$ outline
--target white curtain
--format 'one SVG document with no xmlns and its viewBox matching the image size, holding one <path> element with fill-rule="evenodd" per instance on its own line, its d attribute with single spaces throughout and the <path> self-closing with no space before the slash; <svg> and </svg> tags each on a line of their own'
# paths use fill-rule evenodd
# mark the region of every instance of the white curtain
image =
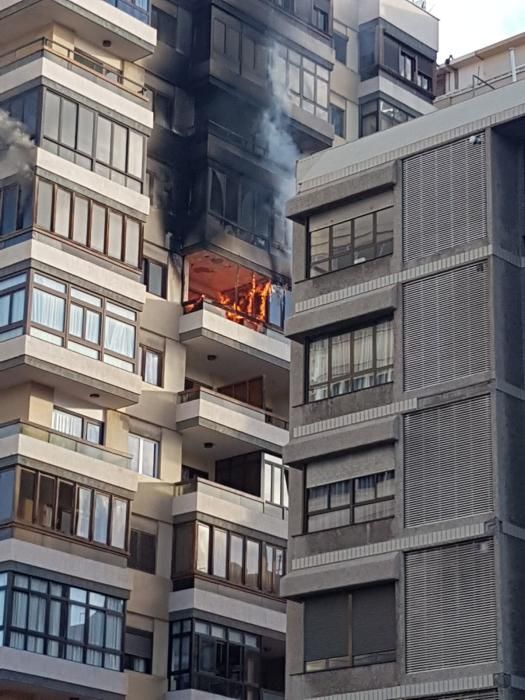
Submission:
<svg viewBox="0 0 525 700">
<path fill-rule="evenodd" d="M 111 540 L 111 545 L 123 549 L 125 545 L 126 524 L 127 508 L 127 503 L 124 501 L 113 497 L 112 517 Z"/>
<path fill-rule="evenodd" d="M 105 495 L 97 493 L 95 496 L 94 532 L 93 537 L 94 541 L 104 544 L 107 542 L 107 537 L 109 513 L 109 497 Z"/>
<path fill-rule="evenodd" d="M 309 353 L 309 380 L 311 385 L 319 384 L 328 381 L 328 339 L 323 339 L 325 340 L 316 341 L 310 344 Z"/>
<path fill-rule="evenodd" d="M 65 300 L 63 299 L 38 289 L 34 289 L 33 293 L 32 308 L 32 321 L 39 324 L 58 331 L 63 331 L 64 327 L 64 322 Z"/>
<path fill-rule="evenodd" d="M 378 368 L 393 365 L 393 329 L 392 322 L 388 321 L 377 326 L 376 332 L 377 358 L 377 364 Z"/>
<path fill-rule="evenodd" d="M 79 488 L 78 497 L 78 510 L 76 534 L 78 536 L 87 539 L 89 538 L 90 515 L 91 509 L 91 500 L 92 494 L 91 490 L 83 488 Z"/>
<path fill-rule="evenodd" d="M 29 629 L 36 632 L 44 632 L 45 628 L 46 599 L 38 596 L 30 595 L 29 605 L 28 628 Z"/>
<path fill-rule="evenodd" d="M 98 344 L 100 341 L 100 314 L 87 310 L 85 311 L 86 316 L 85 323 L 86 321 L 85 339 L 93 343 Z"/>
<path fill-rule="evenodd" d="M 28 596 L 26 593 L 15 591 L 13 594 L 12 613 L 11 618 L 11 626 L 23 629 L 26 629 L 26 624 L 28 601 Z"/>
<path fill-rule="evenodd" d="M 106 316 L 105 323 L 105 348 L 118 354 L 133 358 L 135 353 L 135 328 L 130 325 Z"/>
<path fill-rule="evenodd" d="M 82 438 L 82 419 L 78 416 L 73 415 L 56 409 L 53 410 L 52 425 L 53 429 L 61 433 L 75 437 Z"/>
</svg>

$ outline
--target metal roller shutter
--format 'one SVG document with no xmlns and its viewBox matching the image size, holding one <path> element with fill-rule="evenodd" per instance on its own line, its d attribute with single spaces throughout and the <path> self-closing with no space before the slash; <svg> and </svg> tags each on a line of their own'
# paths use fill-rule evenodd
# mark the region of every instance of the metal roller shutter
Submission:
<svg viewBox="0 0 525 700">
<path fill-rule="evenodd" d="M 314 597 L 304 601 L 304 655 L 305 661 L 343 657 L 348 655 L 349 629 L 348 611 L 349 613 L 349 594 L 340 592 Z"/>
<path fill-rule="evenodd" d="M 403 290 L 405 389 L 411 390 L 433 385 L 484 371 L 489 368 L 488 274 L 487 262 L 458 268 L 406 284 Z"/>
<path fill-rule="evenodd" d="M 406 654 L 407 672 L 412 673 L 497 661 L 496 605 L 494 552 L 492 540 L 484 540 L 425 550 L 406 554 Z"/>
<path fill-rule="evenodd" d="M 484 134 L 479 134 L 480 144 L 472 144 L 466 138 L 406 159 L 403 163 L 403 255 L 406 262 L 443 251 L 452 247 L 469 243 L 486 236 L 486 152 Z"/>
<path fill-rule="evenodd" d="M 423 410 L 404 417 L 404 462 L 405 526 L 410 527 L 488 512 L 493 509 L 493 484 L 490 397 L 486 395 L 444 406 Z"/>
</svg>

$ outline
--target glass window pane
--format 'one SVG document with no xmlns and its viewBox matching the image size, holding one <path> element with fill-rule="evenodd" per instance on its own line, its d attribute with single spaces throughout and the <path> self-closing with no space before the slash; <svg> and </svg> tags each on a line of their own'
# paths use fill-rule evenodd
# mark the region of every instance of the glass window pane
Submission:
<svg viewBox="0 0 525 700">
<path fill-rule="evenodd" d="M 0 233 L 9 233 L 17 229 L 17 212 L 19 187 L 15 185 L 15 186 L 6 187 L 1 192 L 1 210 Z"/>
<path fill-rule="evenodd" d="M 82 308 L 73 304 L 72 304 L 70 308 L 69 323 L 69 334 L 75 337 L 81 338 L 83 333 L 83 326 L 84 312 Z"/>
<path fill-rule="evenodd" d="M 393 323 L 390 321 L 380 324 L 376 328 L 376 346 L 377 368 L 393 366 L 393 344 L 394 340 L 393 335 Z"/>
<path fill-rule="evenodd" d="M 91 110 L 79 105 L 78 120 L 77 149 L 80 151 L 90 156 L 92 155 L 93 147 L 93 138 L 94 114 Z"/>
<path fill-rule="evenodd" d="M 59 139 L 60 143 L 74 150 L 76 144 L 75 141 L 76 128 L 77 108 L 76 104 L 64 98 L 61 98 L 61 109 L 60 134 Z"/>
<path fill-rule="evenodd" d="M 13 512 L 14 484 L 15 480 L 15 473 L 13 469 L 0 471 L 0 520 L 5 521 L 11 519 Z M 0 613 L 0 626 L 1 628 L 3 619 Z M 22 486 L 19 490 L 22 491 Z M 19 497 L 19 504 L 20 502 L 20 496 Z"/>
<path fill-rule="evenodd" d="M 105 319 L 105 332 L 104 347 L 106 349 L 131 358 L 135 358 L 135 327 L 107 316 Z"/>
<path fill-rule="evenodd" d="M 33 522 L 34 512 L 34 502 L 36 482 L 36 475 L 34 472 L 26 470 L 21 470 L 20 475 L 20 479 L 19 496 L 17 510 L 17 517 L 22 520 L 29 523 Z"/>
<path fill-rule="evenodd" d="M 270 502 L 272 498 L 272 466 L 269 462 L 265 462 L 264 467 L 264 495 L 265 501 Z"/>
<path fill-rule="evenodd" d="M 212 575 L 224 578 L 226 577 L 226 565 L 227 543 L 227 533 L 214 527 L 213 534 L 213 562 Z"/>
<path fill-rule="evenodd" d="M 160 369 L 160 358 L 159 354 L 152 352 L 148 350 L 144 350 L 145 355 L 144 360 L 144 380 L 148 383 L 154 385 L 159 385 Z"/>
<path fill-rule="evenodd" d="M 383 473 L 377 475 L 377 481 L 376 485 L 377 491 L 377 497 L 382 498 L 393 497 L 395 494 L 395 471 L 391 471 Z"/>
<path fill-rule="evenodd" d="M 316 96 L 316 103 L 327 109 L 328 106 L 328 99 L 329 95 L 328 90 L 328 83 L 318 77 L 316 80 L 317 93 Z"/>
<path fill-rule="evenodd" d="M 373 385 L 373 368 L 374 330 L 372 326 L 354 331 L 354 375 L 362 375 L 355 378 L 357 383 L 355 388 L 362 389 Z"/>
<path fill-rule="evenodd" d="M 57 509 L 57 529 L 64 534 L 69 535 L 73 534 L 73 524 L 75 504 L 75 489 L 73 484 L 63 482 L 59 482 L 58 500 Z"/>
<path fill-rule="evenodd" d="M 94 444 L 102 444 L 102 427 L 99 423 L 87 422 L 85 430 L 85 440 Z"/>
<path fill-rule="evenodd" d="M 328 381 L 328 349 L 329 345 L 327 338 L 310 343 L 309 350 L 309 384 L 312 385 L 322 383 Z"/>
<path fill-rule="evenodd" d="M 354 263 L 360 263 L 375 258 L 373 235 L 373 215 L 368 215 L 354 219 Z"/>
<path fill-rule="evenodd" d="M 112 122 L 103 117 L 99 116 L 97 118 L 97 131 L 96 154 L 97 160 L 108 165 L 111 163 L 111 130 Z"/>
<path fill-rule="evenodd" d="M 331 364 L 332 376 L 333 378 L 350 376 L 351 370 L 351 355 L 352 333 L 346 333 L 335 336 L 331 339 Z"/>
<path fill-rule="evenodd" d="M 130 129 L 129 133 L 128 154 L 128 172 L 138 179 L 142 180 L 143 176 L 144 139 L 142 135 Z"/>
<path fill-rule="evenodd" d="M 351 504 L 350 503 L 351 483 L 350 481 L 342 481 L 330 485 L 330 507 L 335 508 Z"/>
<path fill-rule="evenodd" d="M 229 573 L 229 580 L 242 585 L 243 563 L 243 538 L 237 535 L 231 534 L 230 537 Z"/>
<path fill-rule="evenodd" d="M 106 223 L 106 208 L 93 202 L 91 210 L 91 220 L 90 243 L 90 247 L 101 252 L 105 251 L 104 250 L 105 229 Z"/>
<path fill-rule="evenodd" d="M 140 226 L 139 222 L 128 218 L 126 222 L 126 237 L 125 244 L 124 261 L 128 264 L 138 267 L 139 263 L 139 252 L 140 230 Z"/>
<path fill-rule="evenodd" d="M 81 438 L 82 436 L 82 417 L 57 409 L 53 409 L 52 420 L 52 426 L 54 430 L 74 437 Z"/>
<path fill-rule="evenodd" d="M 91 509 L 92 490 L 90 489 L 79 487 L 78 492 L 78 501 L 77 518 L 76 535 L 89 540 L 90 529 Z"/>
<path fill-rule="evenodd" d="M 104 647 L 104 631 L 105 615 L 102 610 L 89 609 L 89 622 L 88 643 L 95 646 Z"/>
<path fill-rule="evenodd" d="M 246 539 L 246 566 L 245 581 L 246 585 L 253 587 L 258 587 L 259 583 L 260 557 L 260 546 L 258 542 Z"/>
<path fill-rule="evenodd" d="M 73 240 L 83 245 L 87 245 L 88 223 L 88 218 L 89 204 L 88 200 L 75 195 L 74 202 L 73 233 Z"/>
<path fill-rule="evenodd" d="M 131 463 L 130 467 L 133 471 L 137 472 L 139 471 L 140 455 L 140 451 L 141 443 L 139 437 L 131 434 L 128 434 L 128 451 L 131 457 Z"/>
<path fill-rule="evenodd" d="M 52 217 L 53 187 L 50 183 L 39 179 L 38 186 L 36 221 L 37 225 L 49 231 L 53 230 L 52 229 L 51 219 Z"/>
<path fill-rule="evenodd" d="M 76 605 L 70 605 L 69 608 L 67 628 L 66 635 L 68 639 L 80 642 L 83 642 L 84 638 L 84 627 L 86 619 L 86 608 Z"/>
<path fill-rule="evenodd" d="M 54 523 L 55 494 L 56 486 L 56 482 L 55 478 L 44 475 L 41 475 L 39 481 L 38 505 L 37 512 L 37 523 L 43 527 L 52 528 Z"/>
<path fill-rule="evenodd" d="M 164 296 L 164 278 L 165 270 L 164 266 L 148 259 L 146 262 L 147 268 L 147 288 L 149 292 L 158 296 Z"/>
<path fill-rule="evenodd" d="M 141 473 L 152 477 L 157 477 L 158 446 L 156 442 L 147 439 L 143 439 L 142 452 L 142 468 Z"/>
<path fill-rule="evenodd" d="M 126 536 L 127 524 L 127 502 L 121 499 L 113 498 L 112 509 L 111 538 L 111 546 L 124 549 Z"/>
<path fill-rule="evenodd" d="M 197 526 L 197 553 L 196 570 L 204 573 L 208 573 L 209 561 L 210 528 L 207 526 L 200 523 Z"/>
<path fill-rule="evenodd" d="M 39 289 L 33 289 L 32 312 L 32 321 L 39 324 L 58 331 L 64 331 L 65 300 L 43 291 Z"/>
<path fill-rule="evenodd" d="M 97 492 L 95 495 L 94 521 L 93 532 L 93 541 L 106 544 L 108 540 L 109 508 L 109 496 L 98 493 Z"/>
<path fill-rule="evenodd" d="M 374 474 L 369 476 L 361 477 L 355 480 L 355 502 L 358 503 L 369 501 L 375 499 L 375 478 Z"/>
<path fill-rule="evenodd" d="M 43 135 L 51 140 L 58 141 L 59 116 L 60 112 L 60 97 L 52 92 L 46 91 L 45 95 L 44 106 L 43 129 Z"/>
<path fill-rule="evenodd" d="M 126 170 L 126 156 L 127 134 L 127 129 L 124 127 L 113 123 L 112 161 L 111 166 L 123 172 Z"/>
<path fill-rule="evenodd" d="M 377 246 L 376 255 L 379 256 L 391 254 L 393 251 L 393 207 L 376 212 L 376 230 Z"/>
<path fill-rule="evenodd" d="M 108 235 L 109 236 L 108 243 L 108 255 L 117 259 L 121 259 L 122 255 L 123 218 L 122 214 L 118 214 L 110 210 L 109 214 Z"/>
<path fill-rule="evenodd" d="M 20 290 L 11 295 L 11 314 L 10 323 L 15 323 L 23 320 L 24 316 L 25 298 L 25 290 Z"/>
<path fill-rule="evenodd" d="M 12 297 L 10 293 L 1 297 L 0 298 L 0 326 L 4 326 L 9 325 L 10 321 L 10 315 L 11 299 Z"/>
<path fill-rule="evenodd" d="M 273 469 L 272 495 L 272 502 L 276 504 L 281 505 L 281 477 L 282 471 L 279 466 L 274 466 Z"/>
</svg>

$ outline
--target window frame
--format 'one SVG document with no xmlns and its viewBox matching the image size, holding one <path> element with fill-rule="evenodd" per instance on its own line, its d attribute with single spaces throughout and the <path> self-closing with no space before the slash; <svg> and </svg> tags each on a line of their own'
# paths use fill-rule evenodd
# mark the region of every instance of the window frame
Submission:
<svg viewBox="0 0 525 700">
<path fill-rule="evenodd" d="M 386 317 L 375 322 L 352 327 L 347 330 L 333 334 L 326 334 L 310 338 L 307 342 L 305 357 L 305 393 L 304 400 L 305 404 L 313 403 L 354 393 L 376 387 L 393 383 L 394 359 L 394 336 L 393 317 Z M 373 329 L 372 354 L 372 364 L 370 368 L 356 373 L 354 360 L 355 344 L 355 334 L 366 329 Z M 327 359 L 327 380 L 312 385 L 310 378 L 311 362 L 311 347 L 313 343 L 328 340 Z M 349 335 L 350 353 L 349 365 L 350 371 L 347 375 L 334 376 L 332 370 L 333 346 L 334 340 Z M 392 336 L 392 362 L 384 366 L 377 366 L 377 335 L 382 326 L 388 326 Z M 354 388 L 354 382 L 361 376 L 365 376 L 373 375 L 373 383 L 365 387 Z M 343 381 L 349 382 L 350 389 L 341 393 L 332 393 L 331 385 Z M 327 390 L 327 395 L 319 398 L 311 398 L 312 390 L 321 391 L 324 386 Z M 378 376 L 383 373 L 388 373 L 390 377 L 387 381 L 378 382 Z"/>
<path fill-rule="evenodd" d="M 83 442 L 90 445 L 97 445 L 104 446 L 105 440 L 104 421 L 93 419 L 60 406 L 54 405 L 52 421 L 54 421 L 54 416 L 55 412 L 66 414 L 81 419 L 82 425 L 82 435 L 79 437 L 73 434 L 61 431 L 53 427 L 52 429 L 56 432 L 72 438 L 80 442 Z M 99 442 L 94 442 L 88 439 L 87 435 L 89 426 L 93 426 L 93 425 L 99 428 Z"/>
<path fill-rule="evenodd" d="M 219 580 L 229 585 L 260 591 L 266 595 L 278 597 L 280 580 L 286 573 L 286 561 L 287 551 L 286 546 L 256 539 L 253 537 L 198 520 L 191 523 L 180 524 L 191 526 L 192 567 L 191 571 L 184 570 L 178 571 L 174 568 L 172 577 L 174 581 L 187 579 L 188 575 L 210 578 L 215 581 Z M 226 534 L 225 556 L 223 563 L 226 576 L 220 576 L 214 573 L 215 551 L 215 531 Z M 256 585 L 251 585 L 247 582 L 249 574 L 247 570 L 248 553 L 249 543 L 255 543 L 258 548 L 258 569 Z M 239 582 L 233 572 L 231 554 L 231 537 L 242 539 L 242 568 Z M 271 585 L 266 585 L 264 574 L 267 570 L 266 551 L 267 547 L 273 548 L 274 552 L 280 551 L 281 573 L 275 569 L 278 559 L 274 555 Z M 199 532 L 201 528 L 207 533 L 206 542 L 205 569 L 199 567 Z M 176 541 L 174 536 L 174 549 Z"/>
<path fill-rule="evenodd" d="M 313 487 L 305 487 L 303 529 L 304 534 L 309 534 L 328 531 L 340 527 L 349 527 L 360 524 L 395 518 L 395 468 L 385 471 L 344 480 L 323 484 Z M 310 519 L 316 516 L 327 515 L 341 511 L 349 511 L 349 522 L 345 525 L 332 525 L 320 528 L 310 529 Z M 392 513 L 364 519 L 356 519 L 355 514 L 356 510 L 362 506 L 375 505 L 392 502 Z M 374 477 L 375 481 L 374 486 L 376 497 L 365 501 L 356 501 L 356 492 L 358 480 L 367 477 Z M 332 487 L 341 484 L 349 484 L 349 496 L 348 503 L 334 506 L 331 505 Z M 327 488 L 327 507 L 311 510 L 309 506 L 310 502 L 310 491 L 319 488 Z M 387 481 L 393 481 L 394 494 L 388 496 L 377 496 L 379 476 L 385 476 Z"/>
<path fill-rule="evenodd" d="M 334 134 L 340 138 L 346 139 L 346 110 L 330 102 L 329 107 L 329 119 L 331 124 L 334 128 Z M 337 114 L 341 120 L 341 124 L 342 128 L 340 132 L 337 130 L 334 116 Z"/>
<path fill-rule="evenodd" d="M 0 284 L 3 288 L 0 291 L 0 300 L 5 297 L 9 297 L 9 323 L 0 327 L 0 341 L 4 340 L 3 335 L 7 334 L 6 340 L 23 334 L 27 325 L 29 300 L 28 280 L 31 278 L 28 269 L 13 275 L 8 275 L 4 277 L 0 277 Z M 22 320 L 12 321 L 12 316 L 13 296 L 20 292 L 24 292 Z M 10 279 L 16 280 L 23 277 L 11 287 L 5 285 Z"/>
<path fill-rule="evenodd" d="M 308 278 L 314 278 L 373 261 L 393 254 L 394 232 L 394 223 L 395 207 L 391 205 L 330 225 L 312 229 L 309 220 L 307 230 L 307 253 L 306 257 Z M 356 260 L 356 222 L 372 216 L 372 243 L 374 251 L 373 256 L 363 260 Z M 315 262 L 312 261 L 312 235 L 323 230 L 327 230 L 328 242 L 328 256 Z M 349 227 L 350 246 L 338 255 L 334 255 L 334 235 L 337 228 L 345 225 Z M 378 242 L 378 233 L 385 233 L 378 231 L 378 217 L 384 212 L 392 212 L 392 223 L 391 238 L 386 241 Z M 314 265 L 325 264 L 328 269 L 313 275 Z M 336 264 L 339 259 L 351 257 L 353 262 L 340 266 Z M 387 242 L 392 244 L 386 247 Z"/>
<path fill-rule="evenodd" d="M 163 387 L 164 373 L 164 353 L 141 343 L 139 346 L 139 358 L 140 374 L 144 382 L 152 386 Z M 158 358 L 157 377 L 156 382 L 148 382 L 146 378 L 146 372 L 147 358 L 148 354 L 154 355 Z"/>
<path fill-rule="evenodd" d="M 124 638 L 126 604 L 125 600 L 91 590 L 10 571 L 0 575 L 6 577 L 6 583 L 2 586 L 7 593 L 2 618 L 4 633 L 3 645 L 16 649 L 35 651 L 44 655 L 119 672 L 123 670 Z M 118 649 L 105 645 L 98 645 L 89 641 L 91 616 L 90 611 L 104 614 L 102 636 L 106 634 L 108 619 L 118 619 L 121 632 Z M 28 602 L 34 598 L 44 602 L 43 618 L 44 630 L 32 629 L 29 625 L 30 606 Z M 83 609 L 83 619 L 82 640 L 77 640 L 68 636 L 69 621 L 72 610 Z M 15 608 L 13 601 L 15 594 L 26 596 L 25 626 L 15 625 Z M 52 604 L 59 607 L 55 622 L 59 634 L 53 634 L 51 630 L 51 614 Z M 81 661 L 68 656 L 69 647 L 81 651 Z M 95 664 L 88 661 L 88 653 L 101 655 L 101 664 Z M 37 640 L 42 640 L 42 651 L 28 649 L 29 643 L 36 644 Z M 12 635 L 22 636 L 23 644 L 13 644 Z M 114 657 L 118 665 L 107 664 L 107 657 Z M 104 598 L 103 604 L 98 605 L 90 599 Z M 50 644 L 55 645 L 56 653 L 50 653 Z"/>
<path fill-rule="evenodd" d="M 142 262 L 143 264 L 143 282 L 146 287 L 146 291 L 151 294 L 160 298 L 167 299 L 167 287 L 168 265 L 165 263 L 160 262 L 154 259 L 143 256 Z M 150 266 L 156 266 L 160 268 L 161 280 L 161 285 L 160 294 L 150 289 L 151 273 Z"/>
<path fill-rule="evenodd" d="M 129 548 L 128 567 L 149 574 L 155 575 L 156 571 L 157 539 L 157 535 L 140 529 L 136 527 L 131 523 L 129 533 Z M 149 562 L 144 563 L 141 554 L 145 546 L 151 546 L 153 550 L 153 559 L 150 567 Z M 144 537 L 152 538 L 148 545 L 141 541 Z M 134 538 L 136 542 L 136 554 L 134 557 L 133 548 L 133 542 Z"/>
<path fill-rule="evenodd" d="M 109 299 L 98 294 L 86 291 L 75 284 L 57 279 L 49 275 L 33 271 L 29 277 L 27 319 L 27 329 L 29 334 L 74 352 L 80 352 L 70 344 L 81 346 L 86 348 L 84 355 L 89 351 L 98 353 L 98 357 L 86 355 L 91 358 L 132 373 L 136 373 L 138 346 L 138 316 L 136 311 L 121 304 L 117 304 Z M 64 314 L 62 330 L 56 329 L 33 320 L 33 303 L 35 289 L 64 301 Z M 99 331 L 99 344 L 95 343 L 85 338 L 72 335 L 70 331 L 71 305 L 80 307 L 85 311 L 89 311 L 98 314 L 100 318 Z M 134 340 L 133 356 L 124 355 L 106 346 L 106 328 L 108 319 L 127 325 L 133 330 Z M 97 306 L 74 296 L 75 292 L 96 299 L 101 303 Z M 35 278 L 38 276 L 66 289 L 61 291 L 44 284 Z M 33 328 L 47 335 L 54 336 L 59 342 L 45 339 L 40 335 L 30 333 Z M 114 311 L 111 307 L 122 309 L 122 315 Z M 114 358 L 114 362 L 107 362 L 106 356 Z M 121 364 L 129 365 L 129 369 Z"/>
<path fill-rule="evenodd" d="M 37 177 L 35 187 L 34 226 L 43 231 L 82 249 L 89 249 L 93 254 L 107 258 L 116 263 L 131 267 L 135 270 L 141 267 L 141 255 L 143 240 L 143 223 L 139 220 L 124 213 L 72 190 L 63 187 L 44 178 Z M 57 203 L 57 194 L 59 190 L 66 192 L 70 195 L 70 204 L 68 228 L 68 234 L 65 236 L 55 231 Z M 52 187 L 50 216 L 51 222 L 51 229 L 38 222 L 37 217 L 41 183 Z M 110 218 L 112 214 L 122 217 L 121 240 L 121 254 L 119 258 L 110 254 Z M 81 199 L 87 206 L 86 235 L 86 244 L 75 239 L 75 214 L 76 204 Z M 95 205 L 104 211 L 103 251 L 93 244 L 94 233 L 93 222 L 93 213 Z M 137 225 L 138 233 L 136 262 L 128 262 L 128 229 L 131 224 Z"/>
<path fill-rule="evenodd" d="M 139 448 L 137 456 L 137 469 L 136 473 L 153 478 L 160 479 L 160 464 L 161 442 L 130 431 L 128 434 L 128 450 L 129 448 L 129 439 L 130 437 L 138 439 Z M 154 475 L 146 474 L 143 472 L 144 442 L 151 442 L 154 446 L 154 453 L 155 457 L 154 462 Z M 133 462 L 134 454 L 130 450 L 129 454 Z"/>
<path fill-rule="evenodd" d="M 16 471 L 16 484 L 12 518 L 14 522 L 70 539 L 116 552 L 127 554 L 129 549 L 129 538 L 131 507 L 130 500 L 118 495 L 69 479 L 63 478 L 57 475 L 23 466 L 17 466 Z M 65 533 L 58 525 L 60 484 L 68 484 L 74 488 L 71 533 Z M 41 484 L 42 478 L 53 480 L 53 511 L 51 515 L 51 525 L 47 526 L 39 522 L 39 513 L 41 493 Z M 95 505 L 97 494 L 109 498 L 105 543 L 94 539 L 95 525 Z M 124 524 L 124 547 L 113 545 L 113 514 L 115 507 L 115 501 L 123 501 L 126 505 L 126 516 Z M 21 503 L 21 482 L 23 473 L 31 474 L 33 479 L 32 509 L 31 518 L 27 519 L 20 515 L 19 511 Z M 88 537 L 84 537 L 78 534 L 80 519 L 80 490 L 90 491 Z"/>
</svg>

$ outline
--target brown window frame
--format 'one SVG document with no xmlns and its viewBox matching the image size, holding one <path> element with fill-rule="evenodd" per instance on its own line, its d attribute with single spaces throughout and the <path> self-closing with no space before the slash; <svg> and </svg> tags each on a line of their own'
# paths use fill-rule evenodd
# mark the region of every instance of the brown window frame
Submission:
<svg viewBox="0 0 525 700">
<path fill-rule="evenodd" d="M 152 386 L 163 387 L 164 375 L 164 353 L 145 345 L 139 344 L 139 358 L 140 374 L 144 382 L 148 383 Z M 146 377 L 146 361 L 148 353 L 156 355 L 158 358 L 158 372 L 157 381 L 154 383 L 147 382 Z"/>
<path fill-rule="evenodd" d="M 167 264 L 163 263 L 151 258 L 144 256 L 142 260 L 143 270 L 143 282 L 146 287 L 147 292 L 160 298 L 167 299 L 167 276 L 168 268 Z M 150 288 L 150 265 L 152 264 L 158 266 L 161 270 L 161 294 L 157 294 L 156 292 L 152 292 Z"/>
<path fill-rule="evenodd" d="M 61 186 L 44 178 L 37 178 L 35 189 L 35 196 L 33 218 L 36 228 L 46 232 L 61 240 L 66 240 L 71 244 L 84 249 L 88 249 L 96 255 L 137 270 L 141 268 L 141 252 L 143 244 L 143 225 L 141 221 L 124 213 L 97 201 Z M 51 230 L 38 223 L 37 219 L 38 205 L 38 199 L 40 195 L 40 182 L 52 187 L 52 196 L 50 217 L 51 221 Z M 56 226 L 57 194 L 60 189 L 70 195 L 70 204 L 68 228 L 68 235 L 65 236 L 55 230 Z M 86 224 L 86 244 L 75 239 L 74 235 L 75 207 L 77 199 L 87 203 L 88 216 Z M 115 257 L 109 253 L 110 246 L 109 225 L 111 213 L 122 217 L 121 240 L 121 257 Z M 104 242 L 102 250 L 92 245 L 92 232 L 93 210 L 94 205 L 104 209 L 104 230 L 103 234 Z M 136 264 L 126 260 L 128 229 L 129 221 L 138 226 L 138 235 Z"/>
</svg>

